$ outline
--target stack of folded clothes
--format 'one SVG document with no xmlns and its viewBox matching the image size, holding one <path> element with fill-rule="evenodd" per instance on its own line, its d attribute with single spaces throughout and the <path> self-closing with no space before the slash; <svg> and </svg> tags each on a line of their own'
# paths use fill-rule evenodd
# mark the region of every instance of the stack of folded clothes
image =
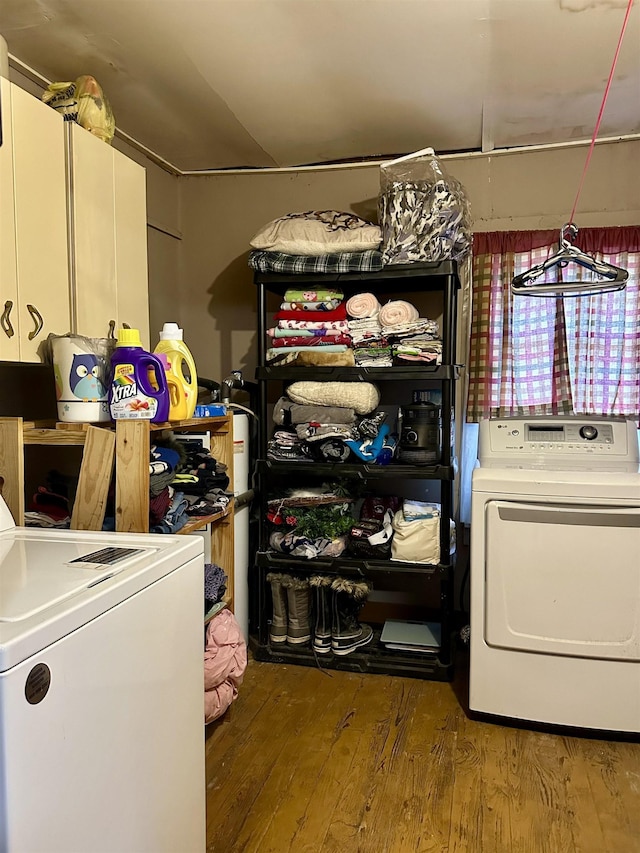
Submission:
<svg viewBox="0 0 640 853">
<path fill-rule="evenodd" d="M 226 491 L 229 481 L 225 465 L 220 463 L 198 444 L 184 443 L 171 438 L 163 439 L 166 445 L 158 444 L 151 446 L 150 465 L 150 533 L 176 533 L 192 519 L 216 514 L 227 507 L 233 496 Z"/>
<path fill-rule="evenodd" d="M 297 275 L 334 274 L 354 272 L 375 272 L 382 269 L 380 246 L 382 235 L 379 227 L 349 212 L 330 210 L 313 210 L 286 214 L 266 224 L 254 236 L 250 243 L 249 265 L 260 272 Z M 343 294 L 333 289 L 292 289 L 286 291 L 280 310 L 276 315 L 276 327 L 267 331 L 270 337 L 266 360 L 272 365 L 283 364 L 326 366 L 353 366 L 355 362 L 350 339 Z"/>
<path fill-rule="evenodd" d="M 330 288 L 307 290 L 290 288 L 286 290 L 280 309 L 275 316 L 276 326 L 267 330 L 269 341 L 266 357 L 271 364 L 290 363 L 297 360 L 299 354 L 308 354 L 306 363 L 319 364 L 327 363 L 322 357 L 316 361 L 317 353 L 323 356 L 341 354 L 340 364 L 354 362 L 350 351 L 351 339 L 346 318 L 346 308 L 342 291 Z"/>
<path fill-rule="evenodd" d="M 410 303 L 401 300 L 391 301 L 381 307 L 379 316 L 383 334 L 390 344 L 394 363 L 399 364 L 414 362 L 440 364 L 442 356 L 442 343 L 438 336 L 438 325 L 436 321 L 420 317 L 417 309 Z"/>
<path fill-rule="evenodd" d="M 361 293 L 353 296 L 346 303 L 347 313 L 349 317 L 349 331 L 351 335 L 355 362 L 357 366 L 372 367 L 388 367 L 392 365 L 392 355 L 389 343 L 382 331 L 379 316 L 381 306 L 373 293 Z"/>
<path fill-rule="evenodd" d="M 267 454 L 271 459 L 283 461 L 306 461 L 343 462 L 353 457 L 361 461 L 385 464 L 394 456 L 395 438 L 391 436 L 389 426 L 384 424 L 385 412 L 377 409 L 380 400 L 378 390 L 371 383 L 311 382 L 299 382 L 292 384 L 274 406 L 273 418 L 278 427 L 268 445 Z"/>
</svg>

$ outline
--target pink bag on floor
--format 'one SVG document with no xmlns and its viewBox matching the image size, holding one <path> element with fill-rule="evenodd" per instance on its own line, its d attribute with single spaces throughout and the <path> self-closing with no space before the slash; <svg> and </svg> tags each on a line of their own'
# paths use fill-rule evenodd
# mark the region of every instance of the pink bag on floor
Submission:
<svg viewBox="0 0 640 853">
<path fill-rule="evenodd" d="M 247 648 L 237 620 L 229 610 L 224 609 L 212 619 L 207 628 L 204 658 L 205 710 L 205 724 L 211 722 L 221 716 L 236 698 L 247 664 Z"/>
</svg>

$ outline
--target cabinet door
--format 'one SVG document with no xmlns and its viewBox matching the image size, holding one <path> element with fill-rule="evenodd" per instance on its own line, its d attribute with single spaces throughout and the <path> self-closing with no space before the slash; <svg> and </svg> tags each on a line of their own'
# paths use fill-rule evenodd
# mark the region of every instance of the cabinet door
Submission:
<svg viewBox="0 0 640 853">
<path fill-rule="evenodd" d="M 11 105 L 11 88 L 8 80 L 0 78 L 2 106 L 2 137 L 3 143 L 0 147 L 0 311 L 2 318 L 0 333 L 0 360 L 19 360 L 18 299 L 15 245 L 15 223 L 13 173 L 13 159 Z"/>
<path fill-rule="evenodd" d="M 125 323 L 131 327 L 139 329 L 142 343 L 145 348 L 149 348 L 149 318 L 146 205 L 146 173 L 143 167 L 114 149 L 115 223 L 117 308 L 119 326 Z"/>
<path fill-rule="evenodd" d="M 64 121 L 58 113 L 19 87 L 12 85 L 12 111 L 17 273 L 20 319 L 20 360 L 38 362 L 38 346 L 50 333 L 65 334 L 70 330 L 70 305 L 67 230 L 67 208 Z"/>
<path fill-rule="evenodd" d="M 118 328 L 124 324 L 140 329 L 143 346 L 149 342 L 146 219 L 146 184 L 144 168 L 77 125 L 70 125 L 70 159 L 69 176 L 73 215 L 72 230 L 75 331 L 93 337 L 107 337 L 111 322 Z"/>
<path fill-rule="evenodd" d="M 78 125 L 69 124 L 70 154 L 69 175 L 72 217 L 72 272 L 74 307 L 74 332 L 91 337 L 108 337 L 109 321 L 117 322 L 117 308 L 115 258 L 113 150 L 110 146 Z"/>
</svg>

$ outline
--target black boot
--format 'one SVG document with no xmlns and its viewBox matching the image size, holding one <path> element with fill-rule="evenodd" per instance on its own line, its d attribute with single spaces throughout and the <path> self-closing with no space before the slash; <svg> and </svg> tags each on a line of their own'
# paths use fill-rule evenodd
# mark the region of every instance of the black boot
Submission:
<svg viewBox="0 0 640 853">
<path fill-rule="evenodd" d="M 368 625 L 360 624 L 357 617 L 369 594 L 369 586 L 364 582 L 356 582 L 343 578 L 336 578 L 331 584 L 332 596 L 332 612 L 331 651 L 336 655 L 346 655 L 370 642 L 373 637 L 373 629 Z"/>
<path fill-rule="evenodd" d="M 332 606 L 331 608 L 332 593 L 330 588 L 333 579 L 327 576 L 319 575 L 310 576 L 309 581 L 313 596 L 315 620 L 313 646 L 314 651 L 320 654 L 329 654 L 331 649 Z"/>
</svg>

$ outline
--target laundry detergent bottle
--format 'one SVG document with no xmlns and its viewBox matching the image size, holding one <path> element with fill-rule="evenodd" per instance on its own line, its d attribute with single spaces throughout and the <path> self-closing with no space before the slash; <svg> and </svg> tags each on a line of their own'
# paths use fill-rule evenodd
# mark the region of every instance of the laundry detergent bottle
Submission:
<svg viewBox="0 0 640 853">
<path fill-rule="evenodd" d="M 109 406 L 112 419 L 146 419 L 156 422 L 167 422 L 169 415 L 169 394 L 163 362 L 154 355 L 144 350 L 141 344 L 139 330 L 135 329 L 119 329 L 117 343 L 111 359 L 112 375 L 109 390 Z"/>
<path fill-rule="evenodd" d="M 160 339 L 154 351 L 155 354 L 165 354 L 168 358 L 171 372 L 181 384 L 187 403 L 187 411 L 186 418 L 189 419 L 193 417 L 198 397 L 197 373 L 195 362 L 191 353 L 183 340 L 183 330 L 175 323 L 165 323 L 160 333 Z"/>
<path fill-rule="evenodd" d="M 167 382 L 169 398 L 169 413 L 168 420 L 171 422 L 188 419 L 188 403 L 183 384 L 172 372 L 168 357 L 165 353 L 155 353 L 156 357 L 160 359 L 163 364 L 165 371 L 165 377 Z"/>
</svg>

